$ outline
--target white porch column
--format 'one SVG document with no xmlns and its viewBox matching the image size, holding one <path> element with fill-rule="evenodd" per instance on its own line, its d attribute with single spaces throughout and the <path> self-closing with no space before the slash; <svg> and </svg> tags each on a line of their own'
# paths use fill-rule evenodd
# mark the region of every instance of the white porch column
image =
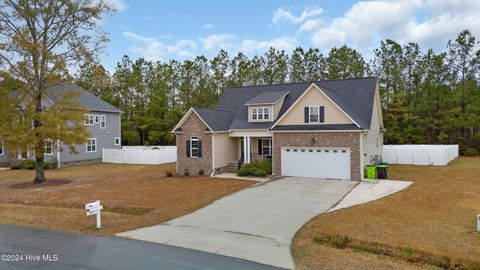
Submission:
<svg viewBox="0 0 480 270">
<path fill-rule="evenodd" d="M 243 137 L 244 143 L 244 163 L 250 163 L 251 161 L 250 155 L 251 149 L 251 147 L 250 136 L 245 136 Z"/>
</svg>

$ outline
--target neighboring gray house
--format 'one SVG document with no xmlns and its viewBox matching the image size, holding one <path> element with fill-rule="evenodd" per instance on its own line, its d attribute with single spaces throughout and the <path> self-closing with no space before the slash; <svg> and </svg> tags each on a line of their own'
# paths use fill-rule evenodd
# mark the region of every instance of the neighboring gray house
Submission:
<svg viewBox="0 0 480 270">
<path fill-rule="evenodd" d="M 53 104 L 70 90 L 80 91 L 80 96 L 76 102 L 85 107 L 88 111 L 85 115 L 85 124 L 90 132 L 90 136 L 85 144 L 76 146 L 76 150 L 79 154 L 71 154 L 69 148 L 62 145 L 62 142 L 54 142 L 45 146 L 45 160 L 56 159 L 59 165 L 93 162 L 101 161 L 102 157 L 102 148 L 121 148 L 121 112 L 119 109 L 97 97 L 84 89 L 74 84 L 68 83 L 64 83 L 46 88 L 46 94 L 47 98 L 44 102 L 44 105 L 48 106 Z M 9 164 L 35 157 L 29 149 L 6 149 L 3 142 L 0 139 L 0 164 Z"/>
</svg>

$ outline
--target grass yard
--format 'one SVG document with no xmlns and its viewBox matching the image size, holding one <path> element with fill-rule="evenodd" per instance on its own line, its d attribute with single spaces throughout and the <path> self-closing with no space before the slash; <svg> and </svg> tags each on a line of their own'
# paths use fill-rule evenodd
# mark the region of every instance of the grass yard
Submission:
<svg viewBox="0 0 480 270">
<path fill-rule="evenodd" d="M 446 167 L 420 166 L 404 166 L 400 165 L 390 166 L 389 179 L 414 181 L 410 188 L 377 201 L 318 216 L 305 225 L 297 234 L 293 241 L 292 252 L 298 269 L 435 269 L 431 265 L 415 264 L 382 255 L 377 255 L 358 249 L 339 249 L 317 243 L 312 239 L 322 234 L 345 236 L 355 240 L 374 242 L 412 251 L 422 251 L 441 256 L 447 256 L 455 260 L 465 260 L 480 263 L 480 233 L 476 232 L 476 215 L 480 213 L 480 158 L 459 158 Z"/>
<path fill-rule="evenodd" d="M 251 185 L 255 181 L 233 180 L 205 177 L 184 177 L 180 176 L 164 177 L 167 171 L 175 172 L 175 164 L 153 165 L 90 164 L 47 171 L 46 175 L 49 180 L 65 179 L 73 181 L 65 185 L 23 189 L 13 189 L 9 187 L 13 184 L 32 181 L 34 172 L 22 170 L 18 171 L 12 170 L 0 171 L 0 223 L 17 224 L 29 226 L 90 233 L 101 235 L 112 235 L 116 233 L 141 227 L 150 226 L 190 213 L 209 204 L 215 200 Z M 102 214 L 102 230 L 95 230 L 95 216 L 87 217 L 84 208 L 85 203 L 101 200 L 105 208 Z"/>
</svg>

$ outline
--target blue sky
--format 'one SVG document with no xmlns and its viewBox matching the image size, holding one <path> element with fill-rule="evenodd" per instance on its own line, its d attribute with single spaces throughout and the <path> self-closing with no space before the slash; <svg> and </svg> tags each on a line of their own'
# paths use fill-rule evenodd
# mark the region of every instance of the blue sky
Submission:
<svg viewBox="0 0 480 270">
<path fill-rule="evenodd" d="M 298 45 L 306 48 L 315 47 L 326 53 L 332 47 L 346 44 L 359 50 L 368 59 L 381 40 L 391 38 L 400 42 L 416 41 L 423 47 L 433 48 L 437 50 L 444 49 L 446 42 L 450 39 L 454 39 L 461 30 L 468 28 L 480 38 L 480 1 L 472 0 L 393 0 L 359 1 L 265 0 L 222 1 L 218 0 L 191 1 L 183 0 L 170 1 L 162 0 L 107 0 L 117 9 L 116 13 L 102 20 L 102 26 L 110 35 L 110 41 L 101 60 L 108 70 L 114 71 L 117 62 L 126 54 L 134 59 L 143 57 L 149 60 L 160 61 L 193 59 L 197 55 L 202 54 L 212 58 L 222 48 L 232 54 L 242 51 L 248 55 L 261 54 L 270 46 L 290 51 Z"/>
</svg>

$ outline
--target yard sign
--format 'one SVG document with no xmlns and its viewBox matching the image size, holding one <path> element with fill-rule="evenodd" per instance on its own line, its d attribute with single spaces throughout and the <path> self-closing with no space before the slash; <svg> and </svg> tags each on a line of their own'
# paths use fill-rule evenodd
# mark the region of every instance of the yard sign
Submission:
<svg viewBox="0 0 480 270">
<path fill-rule="evenodd" d="M 97 229 L 101 228 L 101 211 L 103 208 L 103 206 L 101 205 L 99 200 L 96 201 L 92 203 L 87 203 L 85 206 L 85 208 L 87 212 L 87 216 L 96 215 L 96 225 Z"/>
</svg>

